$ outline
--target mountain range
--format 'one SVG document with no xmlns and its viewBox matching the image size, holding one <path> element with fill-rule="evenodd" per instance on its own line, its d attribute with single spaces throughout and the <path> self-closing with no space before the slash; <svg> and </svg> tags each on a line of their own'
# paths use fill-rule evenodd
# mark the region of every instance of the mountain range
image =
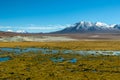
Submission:
<svg viewBox="0 0 120 80">
<path fill-rule="evenodd" d="M 99 22 L 94 22 L 96 23 L 90 22 L 81 21 L 81 22 L 76 23 L 73 25 L 71 25 L 71 26 L 59 31 L 53 32 L 51 33 L 119 33 L 120 31 L 120 24 L 115 24 L 109 25 L 105 23 Z"/>
</svg>

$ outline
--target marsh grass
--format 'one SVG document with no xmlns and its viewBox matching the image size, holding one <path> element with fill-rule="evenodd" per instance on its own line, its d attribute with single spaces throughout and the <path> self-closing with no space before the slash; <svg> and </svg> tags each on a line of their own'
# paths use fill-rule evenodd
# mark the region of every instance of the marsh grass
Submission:
<svg viewBox="0 0 120 80">
<path fill-rule="evenodd" d="M 29 52 L 17 55 L 13 53 L 5 52 L 3 53 L 5 54 L 0 54 L 0 57 L 10 56 L 12 59 L 8 61 L 4 62 L 0 62 L 0 80 L 119 80 L 120 78 L 120 56 L 113 56 L 97 55 L 99 56 L 91 55 L 87 55 L 83 56 L 79 54 L 70 53 L 66 54 L 63 54 L 60 50 L 60 53 L 56 54 L 42 54 L 41 52 L 37 52 L 37 54 L 32 52 Z M 71 50 L 120 50 L 120 41 L 73 41 L 69 42 L 10 42 L 0 43 L 0 47 L 14 47 L 14 48 L 18 47 L 22 49 L 24 49 L 28 47 L 47 48 L 51 49 L 66 50 L 66 49 Z M 61 57 L 65 59 L 64 61 L 60 62 L 56 62 L 56 63 L 49 59 L 54 58 L 58 58 Z M 77 58 L 77 62 L 73 63 L 71 63 L 68 61 L 75 58 L 76 60 Z"/>
<path fill-rule="evenodd" d="M 61 53 L 57 54 L 44 54 L 40 53 L 40 52 L 36 54 L 31 52 L 27 52 L 29 53 L 25 53 L 20 55 L 10 54 L 12 55 L 8 55 L 12 57 L 12 59 L 11 60 L 4 62 L 0 62 L 0 80 L 37 80 L 74 80 L 115 80 L 119 80 L 120 70 L 120 56 L 102 56 L 104 55 L 94 56 L 95 55 L 84 56 L 77 54 L 65 54 Z M 57 62 L 55 63 L 49 59 L 53 58 L 51 57 L 57 58 L 61 57 L 65 59 L 63 62 Z M 77 62 L 75 63 L 70 63 L 69 60 L 75 58 L 77 59 Z"/>
<path fill-rule="evenodd" d="M 23 48 L 30 47 L 38 47 L 42 48 L 57 49 L 62 49 L 77 50 L 120 50 L 120 41 L 68 41 L 66 42 L 0 42 L 0 47 L 15 47 L 13 48 L 19 47 Z"/>
</svg>

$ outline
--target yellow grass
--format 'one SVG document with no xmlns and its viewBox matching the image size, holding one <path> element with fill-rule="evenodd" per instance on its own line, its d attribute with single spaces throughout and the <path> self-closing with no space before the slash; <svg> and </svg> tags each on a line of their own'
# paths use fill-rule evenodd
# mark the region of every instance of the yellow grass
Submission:
<svg viewBox="0 0 120 80">
<path fill-rule="evenodd" d="M 27 54 L 15 55 L 11 55 L 12 58 L 13 59 L 5 62 L 1 62 L 0 65 L 0 80 L 120 80 L 120 57 L 118 56 L 82 56 L 75 54 L 45 54 L 37 53 L 39 54 L 29 53 L 25 53 Z M 62 57 L 66 59 L 66 60 L 62 62 L 58 62 L 56 63 L 51 61 L 50 58 L 52 57 L 56 57 L 54 58 Z M 77 61 L 76 63 L 72 63 L 68 62 L 70 58 L 71 59 L 76 57 Z"/>
<path fill-rule="evenodd" d="M 0 47 L 38 47 L 47 48 L 62 49 L 66 49 L 81 50 L 120 50 L 120 41 L 70 41 L 66 42 L 0 42 Z"/>
<path fill-rule="evenodd" d="M 38 54 L 31 53 L 33 52 L 29 52 L 20 55 L 16 55 L 12 53 L 8 53 L 0 54 L 0 57 L 9 56 L 11 57 L 11 60 L 4 62 L 0 62 L 0 80 L 119 80 L 120 78 L 120 56 L 101 56 L 103 55 L 97 56 L 92 55 L 86 56 L 84 56 L 76 54 L 61 54 L 63 53 L 55 54 L 43 54 L 40 52 L 36 53 Z M 38 47 L 56 49 L 65 49 L 84 50 L 120 50 L 120 41 L 73 41 L 69 42 L 4 42 L 0 42 L 0 47 L 22 47 L 20 48 L 29 47 Z M 50 58 L 53 58 L 51 57 L 57 58 L 61 57 L 65 59 L 65 61 L 56 63 L 51 61 Z M 72 63 L 68 62 L 68 61 L 73 58 L 74 58 L 78 59 L 76 63 Z"/>
</svg>

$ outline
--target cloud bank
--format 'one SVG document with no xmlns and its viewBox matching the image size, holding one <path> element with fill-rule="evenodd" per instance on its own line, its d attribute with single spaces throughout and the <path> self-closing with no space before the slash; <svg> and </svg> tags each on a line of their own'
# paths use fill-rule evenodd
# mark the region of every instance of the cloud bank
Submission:
<svg viewBox="0 0 120 80">
<path fill-rule="evenodd" d="M 40 32 L 46 33 L 56 31 L 61 30 L 65 28 L 70 26 L 70 24 L 63 25 L 57 24 L 59 25 L 49 25 L 45 26 L 41 25 L 30 24 L 26 26 L 0 26 L 0 31 L 14 32 L 22 33 L 26 32 L 35 33 L 42 33 Z"/>
</svg>

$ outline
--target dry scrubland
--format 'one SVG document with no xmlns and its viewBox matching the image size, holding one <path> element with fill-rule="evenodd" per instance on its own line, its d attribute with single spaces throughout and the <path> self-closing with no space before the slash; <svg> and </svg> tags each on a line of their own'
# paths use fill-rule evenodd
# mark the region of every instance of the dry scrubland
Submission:
<svg viewBox="0 0 120 80">
<path fill-rule="evenodd" d="M 120 41 L 65 41 L 63 42 L 0 42 L 0 47 L 24 47 L 22 48 L 27 47 L 39 47 L 44 48 L 59 49 L 65 49 L 80 50 L 120 50 Z"/>
<path fill-rule="evenodd" d="M 0 37 L 0 42 L 22 42 L 29 41 L 38 42 L 42 42 L 55 41 L 53 42 L 60 41 L 77 41 L 77 39 L 70 38 L 66 36 L 6 36 L 8 37 L 3 36 L 5 37 Z"/>
</svg>

